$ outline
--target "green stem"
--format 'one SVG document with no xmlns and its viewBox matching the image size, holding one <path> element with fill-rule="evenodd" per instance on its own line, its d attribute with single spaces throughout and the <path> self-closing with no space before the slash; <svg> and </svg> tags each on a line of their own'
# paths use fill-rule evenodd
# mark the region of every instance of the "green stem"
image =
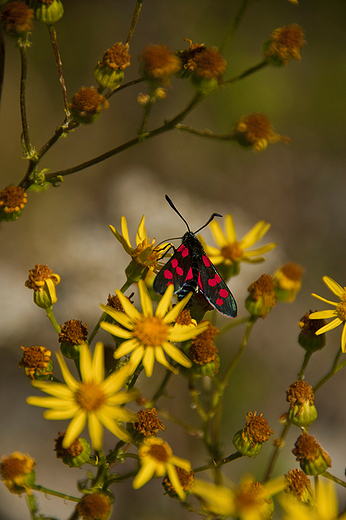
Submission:
<svg viewBox="0 0 346 520">
<path fill-rule="evenodd" d="M 126 43 L 130 43 L 130 41 L 133 35 L 139 16 L 142 7 L 143 1 L 144 0 L 137 0 L 136 3 L 135 9 L 133 15 L 130 28 L 126 42 Z"/>
<path fill-rule="evenodd" d="M 214 461 L 211 463 L 207 465 L 198 467 L 193 469 L 194 473 L 196 473 L 204 471 L 218 467 L 228 463 L 241 457 L 243 456 L 239 452 L 235 452 L 234 454 L 227 456 L 229 457 L 224 458 L 219 461 Z"/>
<path fill-rule="evenodd" d="M 173 373 L 172 371 L 167 369 L 164 377 L 159 387 L 154 395 L 147 405 L 147 408 L 152 408 L 155 404 L 159 397 L 164 394 L 166 387 Z"/>
<path fill-rule="evenodd" d="M 346 488 L 346 482 L 336 477 L 329 472 L 327 471 L 326 471 L 320 475 L 334 482 L 335 483 L 340 485 Z"/>
<path fill-rule="evenodd" d="M 223 386 L 226 386 L 231 375 L 234 370 L 239 362 L 244 351 L 247 345 L 249 337 L 253 327 L 257 320 L 257 317 L 249 316 L 247 326 L 238 352 L 232 361 L 222 381 Z"/>
<path fill-rule="evenodd" d="M 298 376 L 299 381 L 300 380 L 304 378 L 304 374 L 307 367 L 309 361 L 314 351 L 310 352 L 307 351 L 305 354 L 302 366 Z"/>
<path fill-rule="evenodd" d="M 199 398 L 199 393 L 192 382 L 190 382 L 189 385 L 189 391 L 195 408 L 201 418 L 201 419 L 204 425 L 206 423 L 208 419 L 208 415 L 201 404 Z"/>
<path fill-rule="evenodd" d="M 53 312 L 53 308 L 51 307 L 47 308 L 46 307 L 46 312 L 47 316 L 52 324 L 57 333 L 60 334 L 61 330 L 61 329 L 56 320 Z"/>
<path fill-rule="evenodd" d="M 182 427 L 188 434 L 189 435 L 196 438 L 201 438 L 203 437 L 203 433 L 201 429 L 195 427 L 175 416 L 166 410 L 161 408 L 157 408 L 158 416 L 159 414 L 160 418 L 166 419 L 170 421 L 170 422 Z"/>
<path fill-rule="evenodd" d="M 32 146 L 30 140 L 27 120 L 26 107 L 26 91 L 27 69 L 27 54 L 26 50 L 27 46 L 27 42 L 20 39 L 18 42 L 21 60 L 21 68 L 20 91 L 20 107 L 22 126 L 22 137 L 24 145 L 25 152 L 28 157 L 33 156 L 33 151 Z"/>
<path fill-rule="evenodd" d="M 242 73 L 241 74 L 229 79 L 229 80 L 224 81 L 223 85 L 226 86 L 230 85 L 254 73 L 268 65 L 268 61 L 264 60 L 258 63 L 258 64 L 251 67 Z"/>
<path fill-rule="evenodd" d="M 144 78 L 142 77 L 136 79 L 123 84 L 118 87 L 114 88 L 116 89 L 111 89 L 103 96 L 107 99 L 109 99 L 113 94 L 117 93 L 122 90 L 131 86 L 139 83 L 144 81 Z"/>
<path fill-rule="evenodd" d="M 251 1 L 252 0 L 243 0 L 243 1 L 235 17 L 232 21 L 231 25 L 224 38 L 219 48 L 219 52 L 220 51 L 222 55 L 230 43 L 236 31 L 242 20 Z"/>
<path fill-rule="evenodd" d="M 313 389 L 314 393 L 315 393 L 332 377 L 340 370 L 346 366 L 346 360 L 339 364 L 338 363 L 342 353 L 341 349 L 340 348 L 336 356 L 332 367 L 330 371 L 317 383 Z"/>
<path fill-rule="evenodd" d="M 59 80 L 61 85 L 64 103 L 65 117 L 65 122 L 69 121 L 70 113 L 68 99 L 67 90 L 65 82 L 62 71 L 62 64 L 58 47 L 57 41 L 57 37 L 54 25 L 48 25 L 48 29 L 51 43 L 53 48 L 54 55 L 58 72 Z"/>
<path fill-rule="evenodd" d="M 219 140 L 230 141 L 235 139 L 235 137 L 234 133 L 230 134 L 218 134 L 214 133 L 208 129 L 203 130 L 203 131 L 195 129 L 191 126 L 182 124 L 177 124 L 179 125 L 176 125 L 177 130 L 184 131 L 191 133 L 200 137 L 204 137 L 212 139 Z"/>
<path fill-rule="evenodd" d="M 282 432 L 275 448 L 274 452 L 267 469 L 265 476 L 264 482 L 268 481 L 271 477 L 280 452 L 283 446 L 283 442 L 287 435 L 291 425 L 292 424 L 288 422 L 283 428 Z"/>
<path fill-rule="evenodd" d="M 69 495 L 55 491 L 40 485 L 34 484 L 33 486 L 32 484 L 32 489 L 36 490 L 48 495 L 52 495 L 64 499 L 62 500 L 67 500 L 75 502 L 80 502 L 80 498 L 79 498 Z"/>
<path fill-rule="evenodd" d="M 218 335 L 217 337 L 219 342 L 220 337 L 221 337 L 227 332 L 231 329 L 244 323 L 246 323 L 249 321 L 250 317 L 251 316 L 245 316 L 247 317 L 233 319 L 231 322 L 226 325 L 221 329 L 220 330 Z"/>
<path fill-rule="evenodd" d="M 66 176 L 82 170 L 99 163 L 121 152 L 130 148 L 143 141 L 174 129 L 177 124 L 181 121 L 195 108 L 199 105 L 206 96 L 206 94 L 198 92 L 193 98 L 187 107 L 180 113 L 169 121 L 167 121 L 161 126 L 143 135 L 134 138 L 113 149 L 90 160 L 73 167 L 51 173 L 46 175 L 46 180 L 50 182 L 58 182 L 60 177 Z"/>
</svg>

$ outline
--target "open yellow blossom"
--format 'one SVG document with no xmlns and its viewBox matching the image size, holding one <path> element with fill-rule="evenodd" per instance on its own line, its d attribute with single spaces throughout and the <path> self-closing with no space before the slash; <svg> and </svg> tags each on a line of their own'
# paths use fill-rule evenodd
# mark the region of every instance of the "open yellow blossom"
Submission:
<svg viewBox="0 0 346 520">
<path fill-rule="evenodd" d="M 53 397 L 40 397 L 32 396 L 27 398 L 27 403 L 36 406 L 50 408 L 44 412 L 44 418 L 56 420 L 72 419 L 67 429 L 62 445 L 65 449 L 69 447 L 83 430 L 87 422 L 91 441 L 94 449 L 99 451 L 102 447 L 103 435 L 103 426 L 126 443 L 132 439 L 121 423 L 135 420 L 135 414 L 121 406 L 139 396 L 137 390 L 127 391 L 119 391 L 124 385 L 129 373 L 126 367 L 113 373 L 104 380 L 104 348 L 102 343 L 98 342 L 95 347 L 93 359 L 88 345 L 84 342 L 80 347 L 80 363 L 81 381 L 77 381 L 71 374 L 61 353 L 56 354 L 66 384 L 58 383 L 34 381 L 33 386 L 51 395 Z"/>
<path fill-rule="evenodd" d="M 327 286 L 340 300 L 340 302 L 333 302 L 313 293 L 313 296 L 335 307 L 335 310 L 329 310 L 314 312 L 309 315 L 309 319 L 326 319 L 335 318 L 330 322 L 315 332 L 316 336 L 331 330 L 343 324 L 343 329 L 341 337 L 341 349 L 344 354 L 346 351 L 346 288 L 341 286 L 331 278 L 324 275 L 323 280 Z"/>
<path fill-rule="evenodd" d="M 148 378 L 152 375 L 155 359 L 167 368 L 177 373 L 176 369 L 168 363 L 165 353 L 175 361 L 188 369 L 192 364 L 182 351 L 171 343 L 189 340 L 207 329 L 208 323 L 201 323 L 192 328 L 173 323 L 192 295 L 191 292 L 169 311 L 174 289 L 173 283 L 169 285 L 158 305 L 154 316 L 152 302 L 145 284 L 143 280 L 139 280 L 138 284 L 142 309 L 141 314 L 118 289 L 116 293 L 124 309 L 124 314 L 110 307 L 100 304 L 101 309 L 112 317 L 120 325 L 102 322 L 101 327 L 112 334 L 124 340 L 115 352 L 114 357 L 118 359 L 131 353 L 130 362 L 133 372 L 142 361 Z"/>
<path fill-rule="evenodd" d="M 239 273 L 240 267 L 240 262 L 258 263 L 265 261 L 261 255 L 270 251 L 276 247 L 276 243 L 271 243 L 249 251 L 245 251 L 252 246 L 262 238 L 267 232 L 271 225 L 263 221 L 259 221 L 242 239 L 238 241 L 232 216 L 228 213 L 225 218 L 225 234 L 221 229 L 220 224 L 216 221 L 211 222 L 210 226 L 215 240 L 220 248 L 208 246 L 203 238 L 199 236 L 206 253 L 215 266 L 220 267 L 222 276 L 229 277 Z M 224 274 L 222 267 L 226 271 Z"/>
<path fill-rule="evenodd" d="M 168 244 L 162 244 L 159 246 L 155 246 L 155 239 L 153 239 L 151 243 L 150 240 L 147 236 L 145 225 L 145 216 L 143 215 L 138 227 L 136 235 L 136 248 L 133 248 L 130 241 L 126 219 L 123 215 L 121 219 L 121 228 L 122 236 L 113 226 L 109 226 L 112 232 L 120 243 L 121 243 L 124 249 L 139 266 L 153 270 L 160 259 L 161 259 Z"/>
<path fill-rule="evenodd" d="M 168 476 L 171 484 L 180 498 L 185 501 L 186 496 L 176 471 L 176 466 L 182 468 L 187 472 L 191 472 L 191 466 L 188 460 L 174 456 L 170 447 L 166 442 L 159 438 L 155 437 L 151 437 L 145 440 L 138 451 L 139 458 L 141 463 L 141 467 L 133 482 L 133 488 L 137 489 L 141 487 L 153 477 L 161 477 Z"/>
</svg>

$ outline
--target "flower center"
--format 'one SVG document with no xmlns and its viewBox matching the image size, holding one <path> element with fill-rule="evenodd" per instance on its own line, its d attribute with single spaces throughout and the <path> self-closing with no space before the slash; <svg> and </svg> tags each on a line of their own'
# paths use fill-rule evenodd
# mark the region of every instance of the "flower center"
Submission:
<svg viewBox="0 0 346 520">
<path fill-rule="evenodd" d="M 225 259 L 229 260 L 233 263 L 234 263 L 240 260 L 243 255 L 243 251 L 240 247 L 238 242 L 233 242 L 235 243 L 230 243 L 226 245 L 221 248 L 221 253 Z"/>
<path fill-rule="evenodd" d="M 137 322 L 134 328 L 133 334 L 140 342 L 144 347 L 156 347 L 162 345 L 163 342 L 167 341 L 168 335 L 168 326 L 163 322 L 161 318 L 155 316 L 151 316 L 145 317 L 143 316 L 141 320 Z"/>
<path fill-rule="evenodd" d="M 346 294 L 342 296 L 341 301 L 336 307 L 336 311 L 340 319 L 344 321 L 346 320 Z"/>
<path fill-rule="evenodd" d="M 99 385 L 91 382 L 86 383 L 82 383 L 75 395 L 75 401 L 84 411 L 89 412 L 93 412 L 100 409 L 105 402 L 106 398 L 104 393 Z"/>
<path fill-rule="evenodd" d="M 150 449 L 150 456 L 158 461 L 163 463 L 167 462 L 169 458 L 169 454 L 168 453 L 163 445 L 158 445 L 154 444 Z"/>
</svg>

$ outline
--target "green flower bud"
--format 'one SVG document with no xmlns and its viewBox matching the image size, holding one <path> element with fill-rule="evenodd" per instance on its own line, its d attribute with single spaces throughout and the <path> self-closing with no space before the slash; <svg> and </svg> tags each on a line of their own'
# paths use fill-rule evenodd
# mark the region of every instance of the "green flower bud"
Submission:
<svg viewBox="0 0 346 520">
<path fill-rule="evenodd" d="M 309 477 L 299 468 L 294 468 L 296 469 L 290 470 L 285 475 L 285 492 L 293 494 L 297 499 L 305 503 L 314 504 L 314 494 Z"/>
<path fill-rule="evenodd" d="M 26 36 L 28 32 L 32 30 L 33 26 L 32 20 L 33 16 L 33 10 L 23 1 L 12 1 L 14 2 L 9 2 L 1 9 L 0 22 L 0 26 L 6 35 L 18 39 Z M 2 1 L 0 4 L 1 5 L 7 2 Z"/>
<path fill-rule="evenodd" d="M 301 379 L 290 385 L 287 391 L 287 396 L 286 400 L 290 403 L 290 409 L 288 413 L 288 420 L 293 424 L 297 426 L 306 428 L 316 420 L 318 415 L 316 408 L 314 405 L 314 394 L 311 386 L 306 382 Z"/>
<path fill-rule="evenodd" d="M 96 81 L 104 88 L 115 89 L 120 85 L 124 78 L 124 73 L 123 69 L 130 65 L 129 43 L 124 45 L 120 42 L 110 47 L 103 55 L 102 61 L 101 59 L 95 68 L 94 73 Z"/>
<path fill-rule="evenodd" d="M 271 37 L 264 42 L 263 47 L 263 51 L 267 62 L 274 66 L 286 66 L 292 57 L 297 60 L 301 60 L 300 50 L 306 42 L 304 40 L 304 33 L 301 27 L 296 24 L 293 24 L 276 29 L 272 34 Z"/>
<path fill-rule="evenodd" d="M 273 277 L 269 275 L 263 274 L 258 280 L 250 285 L 248 289 L 250 293 L 245 302 L 245 306 L 250 313 L 254 317 L 260 317 L 263 319 L 267 316 L 270 311 L 276 304 L 276 297 L 274 289 Z"/>
<path fill-rule="evenodd" d="M 87 339 L 87 328 L 86 324 L 83 325 L 81 321 L 72 319 L 72 320 L 67 321 L 61 326 L 61 330 L 59 334 L 59 342 L 61 343 L 60 348 L 63 355 L 67 358 L 76 360 L 79 359 L 80 351 L 80 347 Z"/>
<path fill-rule="evenodd" d="M 71 115 L 79 124 L 90 124 L 95 122 L 101 115 L 101 110 L 108 108 L 109 104 L 106 98 L 105 98 L 93 87 L 81 87 L 76 93 L 69 104 Z"/>
<path fill-rule="evenodd" d="M 325 472 L 328 468 L 332 466 L 332 462 L 329 455 L 319 444 L 314 437 L 305 433 L 300 435 L 295 444 L 295 448 L 291 452 L 296 456 L 296 460 L 300 462 L 301 469 L 308 475 L 316 476 Z"/>
<path fill-rule="evenodd" d="M 88 442 L 83 438 L 77 438 L 71 445 L 68 449 L 62 448 L 62 443 L 66 432 L 58 433 L 58 437 L 55 441 L 55 446 L 54 451 L 56 451 L 56 457 L 62 459 L 62 462 L 70 467 L 80 467 L 88 461 L 90 457 L 91 452 L 91 448 Z"/>
<path fill-rule="evenodd" d="M 246 456 L 253 458 L 257 456 L 260 452 L 262 448 L 262 443 L 256 443 L 254 445 L 251 439 L 247 438 L 243 435 L 243 429 L 240 429 L 234 436 L 233 440 L 233 444 L 237 450 L 241 455 Z"/>
<path fill-rule="evenodd" d="M 218 88 L 222 80 L 222 77 L 226 69 L 227 63 L 225 59 L 222 56 L 220 52 L 216 47 L 211 47 L 213 48 L 205 49 L 195 55 L 194 60 L 196 65 L 191 76 L 192 83 L 196 89 L 208 93 Z"/>
<path fill-rule="evenodd" d="M 53 373 L 53 363 L 51 359 L 51 352 L 43 346 L 39 346 L 25 347 L 22 346 L 23 352 L 23 358 L 19 363 L 19 367 L 24 367 L 26 376 L 32 379 L 40 380 L 42 381 L 46 380 L 50 380 Z"/>
<path fill-rule="evenodd" d="M 272 433 L 275 433 L 270 428 L 268 423 L 261 413 L 258 417 L 256 411 L 255 413 L 249 412 L 246 417 L 247 421 L 243 429 L 238 431 L 233 438 L 233 443 L 236 449 L 243 455 L 252 458 L 258 455 L 261 451 L 263 442 L 267 441 Z"/>
<path fill-rule="evenodd" d="M 299 323 L 299 327 L 302 328 L 298 338 L 298 343 L 308 352 L 314 352 L 323 349 L 326 344 L 326 334 L 315 335 L 316 331 L 323 327 L 327 323 L 322 319 L 309 319 L 309 315 L 313 313 L 310 309 L 309 313 L 307 312 L 302 318 Z"/>
<path fill-rule="evenodd" d="M 33 2 L 33 6 L 35 13 L 36 20 L 47 24 L 52 25 L 58 21 L 63 15 L 64 11 L 63 5 L 60 0 L 36 0 Z"/>
<path fill-rule="evenodd" d="M 29 277 L 25 284 L 25 286 L 34 290 L 34 303 L 38 306 L 45 309 L 51 308 L 57 302 L 57 297 L 55 287 L 60 281 L 60 276 L 53 273 L 51 269 L 49 269 L 47 265 L 36 264 L 35 268 L 29 271 Z"/>
<path fill-rule="evenodd" d="M 21 214 L 27 202 L 27 195 L 22 187 L 15 186 L 9 186 L 0 192 L 0 221 L 13 221 L 17 219 Z"/>
<path fill-rule="evenodd" d="M 175 468 L 178 478 L 186 496 L 189 496 L 192 492 L 193 487 L 194 483 L 194 473 L 192 470 L 188 472 L 182 468 L 176 466 Z M 163 487 L 164 487 L 165 491 L 171 498 L 180 499 L 177 493 L 171 483 L 168 477 L 165 477 L 162 483 Z"/>
<path fill-rule="evenodd" d="M 35 461 L 29 455 L 25 455 L 20 452 L 16 451 L 7 457 L 3 456 L 0 466 L 0 470 L 1 478 L 8 489 L 11 493 L 20 495 L 21 494 L 30 492 L 29 491 L 35 483 L 35 472 L 33 469 L 35 465 Z"/>
</svg>

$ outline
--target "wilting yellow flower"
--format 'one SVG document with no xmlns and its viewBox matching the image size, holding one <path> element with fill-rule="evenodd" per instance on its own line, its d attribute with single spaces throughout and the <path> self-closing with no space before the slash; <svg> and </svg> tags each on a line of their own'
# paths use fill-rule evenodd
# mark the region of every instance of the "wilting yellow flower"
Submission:
<svg viewBox="0 0 346 520">
<path fill-rule="evenodd" d="M 163 477 L 168 475 L 170 482 L 181 499 L 184 500 L 186 496 L 179 479 L 175 466 L 179 467 L 190 473 L 191 466 L 188 460 L 174 456 L 170 447 L 166 442 L 159 438 L 155 437 L 151 437 L 145 440 L 138 451 L 141 467 L 133 482 L 133 488 L 138 489 L 148 482 L 153 477 Z"/>
<path fill-rule="evenodd" d="M 340 302 L 333 302 L 313 293 L 313 296 L 331 305 L 335 306 L 335 310 L 329 310 L 314 312 L 309 315 L 309 319 L 326 319 L 335 318 L 330 322 L 315 332 L 317 336 L 331 330 L 342 324 L 343 324 L 343 329 L 341 337 L 341 349 L 344 354 L 346 351 L 346 288 L 341 287 L 336 281 L 327 276 L 323 276 L 323 281 L 327 286 L 340 300 Z"/>
<path fill-rule="evenodd" d="M 338 504 L 334 484 L 330 482 L 321 479 L 319 482 L 318 491 L 314 505 L 309 505 L 297 499 L 291 494 L 286 493 L 281 496 L 280 504 L 284 511 L 283 520 L 346 520 L 346 514 L 344 513 L 338 517 Z"/>
<path fill-rule="evenodd" d="M 161 299 L 153 316 L 153 305 L 144 281 L 140 280 L 138 284 L 142 309 L 141 314 L 120 291 L 116 291 L 125 312 L 123 313 L 101 304 L 101 309 L 112 317 L 120 325 L 102 322 L 101 327 L 113 335 L 125 340 L 115 351 L 114 357 L 118 359 L 132 352 L 130 359 L 130 363 L 133 372 L 142 360 L 148 378 L 152 375 L 155 359 L 167 368 L 177 373 L 176 369 L 170 365 L 166 359 L 165 353 L 178 363 L 187 368 L 191 367 L 192 363 L 172 342 L 180 342 L 188 340 L 203 332 L 207 327 L 207 323 L 201 323 L 192 328 L 172 323 L 190 299 L 192 292 L 184 298 L 168 312 L 174 289 L 174 285 L 170 284 Z"/>
<path fill-rule="evenodd" d="M 29 455 L 25 455 L 18 451 L 14 451 L 9 457 L 2 456 L 2 460 L 0 464 L 0 476 L 8 490 L 12 493 L 20 495 L 20 494 L 25 493 L 30 494 L 30 489 L 35 482 L 35 471 L 34 473 L 35 461 Z"/>
<path fill-rule="evenodd" d="M 228 213 L 225 218 L 225 234 L 223 233 L 219 224 L 217 221 L 212 221 L 210 227 L 215 240 L 220 248 L 208 246 L 203 238 L 199 236 L 205 251 L 214 265 L 224 269 L 226 272 L 221 272 L 226 278 L 239 273 L 240 268 L 240 262 L 258 263 L 264 261 L 263 257 L 259 256 L 275 248 L 277 243 L 270 243 L 264 246 L 249 251 L 245 251 L 252 246 L 262 238 L 267 232 L 271 225 L 263 221 L 259 221 L 239 242 L 237 239 L 236 232 L 232 216 Z"/>
<path fill-rule="evenodd" d="M 62 448 L 68 448 L 83 430 L 87 422 L 93 448 L 98 451 L 102 448 L 103 434 L 103 426 L 125 442 L 129 442 L 131 438 L 123 426 L 118 423 L 131 421 L 135 419 L 135 415 L 122 406 L 138 396 L 138 392 L 134 390 L 128 392 L 120 390 L 124 385 L 129 373 L 126 367 L 113 373 L 104 380 L 104 348 L 102 343 L 98 342 L 95 347 L 93 359 L 88 344 L 82 344 L 80 348 L 80 362 L 81 382 L 77 381 L 71 374 L 61 353 L 56 354 L 66 384 L 34 381 L 33 386 L 51 395 L 53 397 L 40 397 L 32 396 L 27 398 L 27 403 L 36 406 L 51 408 L 43 413 L 45 418 L 55 420 L 72 419 L 68 427 L 62 444 Z"/>
<path fill-rule="evenodd" d="M 168 244 L 162 244 L 159 246 L 154 246 L 155 242 L 154 238 L 151 243 L 147 235 L 145 224 L 145 216 L 143 215 L 138 227 L 136 235 L 136 248 L 133 248 L 130 241 L 126 219 L 123 215 L 121 219 L 121 229 L 122 235 L 111 225 L 109 226 L 112 232 L 120 243 L 121 243 L 125 251 L 132 257 L 133 261 L 141 267 L 153 270 L 157 264 L 159 259 L 161 259 Z"/>
</svg>

